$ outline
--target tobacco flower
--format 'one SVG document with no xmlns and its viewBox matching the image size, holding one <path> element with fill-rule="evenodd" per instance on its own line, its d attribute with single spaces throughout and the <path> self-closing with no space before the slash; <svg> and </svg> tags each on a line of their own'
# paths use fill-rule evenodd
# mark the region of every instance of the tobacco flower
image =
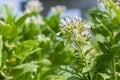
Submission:
<svg viewBox="0 0 120 80">
<path fill-rule="evenodd" d="M 66 9 L 66 7 L 64 6 L 58 5 L 54 7 L 51 7 L 50 12 L 51 10 L 52 14 L 62 14 Z"/>
<path fill-rule="evenodd" d="M 61 33 L 63 33 L 68 40 L 75 41 L 81 41 L 79 42 L 84 43 L 87 39 L 91 37 L 91 36 L 88 30 L 89 29 L 88 25 L 83 23 L 81 18 L 77 17 L 73 18 L 69 17 L 65 17 L 67 18 L 61 20 L 60 24 L 61 28 Z"/>
<path fill-rule="evenodd" d="M 110 6 L 107 2 L 106 4 L 106 0 L 98 0 L 98 6 L 99 4 L 100 8 L 103 8 L 101 9 L 108 7 L 106 6 Z M 119 8 L 120 8 L 120 0 L 112 0 L 115 5 Z"/>
<path fill-rule="evenodd" d="M 25 12 L 29 12 L 27 13 L 32 12 L 40 13 L 43 9 L 42 3 L 38 0 L 31 0 L 26 4 L 26 8 Z"/>
<path fill-rule="evenodd" d="M 28 24 L 32 21 L 33 22 L 37 25 L 42 24 L 40 25 L 44 24 L 43 17 L 40 15 L 36 15 L 38 16 L 33 16 L 29 17 L 26 19 L 26 23 L 28 23 Z"/>
<path fill-rule="evenodd" d="M 115 0 L 114 2 L 118 9 L 119 8 L 120 10 L 120 0 Z"/>
</svg>

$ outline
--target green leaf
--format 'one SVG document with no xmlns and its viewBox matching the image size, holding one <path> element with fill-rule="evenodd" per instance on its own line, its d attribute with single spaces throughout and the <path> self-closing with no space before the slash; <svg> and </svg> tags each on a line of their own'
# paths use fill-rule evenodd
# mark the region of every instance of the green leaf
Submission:
<svg viewBox="0 0 120 80">
<path fill-rule="evenodd" d="M 9 6 L 5 5 L 4 4 L 3 9 L 4 17 L 6 22 L 11 23 L 15 22 L 14 21 L 14 17 L 13 12 L 10 8 Z"/>
<path fill-rule="evenodd" d="M 116 15 L 116 17 L 118 18 L 119 24 L 120 22 L 120 10 L 115 6 L 117 5 L 113 5 L 115 4 L 111 1 L 113 0 L 108 0 L 111 6 L 110 6 L 114 11 Z"/>
<path fill-rule="evenodd" d="M 15 22 L 16 26 L 19 26 L 23 24 L 28 16 L 29 16 L 29 13 L 25 14 L 21 17 Z"/>
<path fill-rule="evenodd" d="M 2 65 L 2 52 L 3 46 L 2 35 L 0 35 L 0 69 Z"/>
<path fill-rule="evenodd" d="M 37 62 L 33 61 L 31 62 L 30 62 L 18 65 L 15 67 L 13 67 L 13 69 L 10 74 L 14 76 L 13 78 L 15 78 L 12 80 L 31 80 L 33 79 L 28 79 L 34 75 L 32 74 L 37 72 L 37 68 L 38 68 Z M 29 74 L 28 75 L 28 73 L 29 73 Z M 26 75 L 28 76 L 25 76 Z"/>
<path fill-rule="evenodd" d="M 10 35 L 10 34 L 12 31 L 12 27 L 8 24 L 0 20 L 0 33 L 1 35 L 6 36 Z"/>
<path fill-rule="evenodd" d="M 48 17 L 50 18 L 45 19 L 46 24 L 51 27 L 51 29 L 55 31 L 56 32 L 58 32 L 60 30 L 59 21 L 59 16 L 53 15 L 55 16 Z"/>
<path fill-rule="evenodd" d="M 29 62 L 31 63 L 22 64 L 15 67 L 13 68 L 16 69 L 23 69 L 23 72 L 21 73 L 33 72 L 38 68 L 38 64 L 37 66 L 36 62 Z"/>
<path fill-rule="evenodd" d="M 98 73 L 97 76 L 97 80 L 106 80 L 110 79 L 111 76 L 104 73 Z"/>
<path fill-rule="evenodd" d="M 117 72 L 116 75 L 117 76 L 117 80 L 120 80 L 120 73 Z"/>
<path fill-rule="evenodd" d="M 112 24 L 110 28 L 114 30 L 119 30 L 119 26 L 120 24 L 118 20 L 117 16 L 113 18 L 112 17 L 111 23 L 112 21 L 111 25 Z"/>
<path fill-rule="evenodd" d="M 96 34 L 100 34 L 106 37 L 109 35 L 107 31 L 104 29 L 102 25 L 94 25 L 98 27 L 93 27 L 91 28 L 92 32 L 94 32 Z"/>
<path fill-rule="evenodd" d="M 16 56 L 21 59 L 22 59 L 28 56 L 29 55 L 34 53 L 40 50 L 41 49 L 37 48 L 34 50 L 35 47 L 37 47 L 37 44 L 35 40 L 28 40 L 21 43 L 22 44 L 17 45 L 15 50 L 16 52 Z"/>
<path fill-rule="evenodd" d="M 116 44 L 114 44 L 111 49 L 111 54 L 112 52 L 113 56 L 115 55 L 120 56 L 120 43 Z"/>
<path fill-rule="evenodd" d="M 104 44 L 100 42 L 98 42 L 99 47 L 102 52 L 106 54 L 109 54 L 109 50 L 107 46 Z"/>
<path fill-rule="evenodd" d="M 96 65 L 97 64 L 95 60 L 93 60 L 95 59 L 91 60 L 89 65 L 83 68 L 82 73 L 88 73 L 93 70 L 95 69 Z"/>
<path fill-rule="evenodd" d="M 3 51 L 2 54 L 2 67 L 1 65 L 2 69 L 6 63 L 7 59 L 7 51 Z"/>
<path fill-rule="evenodd" d="M 105 37 L 99 34 L 96 34 L 95 39 L 98 43 L 99 42 L 103 43 L 105 41 Z"/>
<path fill-rule="evenodd" d="M 115 43 L 118 43 L 120 40 L 120 32 L 118 32 L 115 36 Z"/>
<path fill-rule="evenodd" d="M 85 55 L 89 54 L 89 52 L 93 50 L 93 48 L 89 48 L 91 49 L 86 50 L 84 54 Z"/>
</svg>

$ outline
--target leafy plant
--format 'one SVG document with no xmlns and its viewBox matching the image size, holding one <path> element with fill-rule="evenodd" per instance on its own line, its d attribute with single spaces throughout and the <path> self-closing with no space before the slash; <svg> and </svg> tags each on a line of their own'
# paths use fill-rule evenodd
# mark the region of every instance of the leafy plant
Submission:
<svg viewBox="0 0 120 80">
<path fill-rule="evenodd" d="M 8 6 L 5 5 L 3 9 L 4 11 L 4 15 L 0 21 L 0 80 L 49 80 L 53 78 L 56 78 L 57 76 L 54 71 L 56 70 L 59 65 L 64 64 L 66 65 L 70 63 L 72 55 L 74 51 L 74 49 L 69 46 L 64 46 L 64 45 L 63 41 L 58 42 L 56 37 L 56 33 L 60 31 L 59 22 L 59 15 L 54 15 L 50 17 L 44 17 L 44 18 L 38 13 L 32 12 L 26 13 L 20 17 L 14 15 Z M 59 56 L 61 58 L 56 58 Z M 58 78 L 59 80 L 59 75 Z"/>
<path fill-rule="evenodd" d="M 63 20 L 61 20 L 61 34 L 63 34 L 63 37 L 65 41 L 65 43 L 71 44 L 75 49 L 76 53 L 75 54 L 75 59 L 77 59 L 69 68 L 65 67 L 61 69 L 66 73 L 70 73 L 72 75 L 68 77 L 68 80 L 119 80 L 119 68 L 120 66 L 118 65 L 119 63 L 119 48 L 120 50 L 119 41 L 119 32 L 120 18 L 119 13 L 120 15 L 119 5 L 116 4 L 116 2 L 120 3 L 119 1 L 105 0 L 100 0 L 100 4 L 102 4 L 104 9 L 101 10 L 101 8 L 92 9 L 90 13 L 91 18 L 92 22 L 87 24 L 92 27 L 90 28 L 88 28 L 88 33 L 91 33 L 91 37 L 88 40 L 89 34 L 84 33 L 85 28 L 87 23 L 77 18 L 69 18 L 69 17 Z M 91 55 L 92 50 L 94 50 L 94 54 Z M 87 46 L 91 46 L 89 48 L 85 47 Z M 82 35 L 83 34 L 85 35 Z M 75 64 L 76 63 L 78 64 Z"/>
<path fill-rule="evenodd" d="M 27 7 L 27 12 L 20 17 L 14 15 L 8 6 L 5 5 L 3 8 L 4 16 L 0 20 L 0 79 L 3 80 L 120 80 L 120 58 L 119 54 L 120 46 L 120 14 L 120 8 L 118 4 L 120 1 L 116 0 L 112 1 L 113 0 L 100 0 L 99 4 L 103 4 L 100 8 L 95 8 L 90 11 L 91 21 L 88 22 L 77 17 L 74 18 L 68 17 L 65 18 L 60 21 L 60 15 L 65 9 L 64 5 L 61 7 L 59 6 L 52 8 L 54 13 L 50 16 L 42 17 L 39 13 L 42 11 L 43 7 L 41 7 L 41 10 L 37 9 L 38 5 L 39 7 L 43 4 L 39 4 L 35 6 L 29 7 L 31 5 L 31 1 Z M 35 11 L 32 7 L 36 7 Z M 102 11 L 101 7 L 103 7 Z"/>
</svg>

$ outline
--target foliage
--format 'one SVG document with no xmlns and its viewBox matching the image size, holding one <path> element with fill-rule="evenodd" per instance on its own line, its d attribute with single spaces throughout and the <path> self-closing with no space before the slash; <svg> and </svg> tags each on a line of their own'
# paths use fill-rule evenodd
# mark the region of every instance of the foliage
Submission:
<svg viewBox="0 0 120 80">
<path fill-rule="evenodd" d="M 29 3 L 28 10 L 29 13 L 25 13 L 20 17 L 14 15 L 8 6 L 5 5 L 3 8 L 4 15 L 0 20 L 0 80 L 119 80 L 120 78 L 120 57 L 119 53 L 120 47 L 120 11 L 119 5 L 115 3 L 120 3 L 119 1 L 105 0 L 100 0 L 100 4 L 102 4 L 103 9 L 99 8 L 95 8 L 90 11 L 91 21 L 91 23 L 89 20 L 89 22 L 77 17 L 74 18 L 68 17 L 65 18 L 60 21 L 60 15 L 65 9 L 65 7 L 62 8 L 61 6 L 54 8 L 53 7 L 51 11 L 56 12 L 51 16 L 42 17 L 39 13 L 41 11 L 37 8 L 35 12 L 34 9 L 29 5 L 36 6 Z M 37 4 L 36 7 L 41 5 Z M 29 11 L 29 8 L 33 9 Z M 41 10 L 43 9 L 42 7 Z"/>
<path fill-rule="evenodd" d="M 50 17 L 46 17 L 42 18 L 39 14 L 36 14 L 32 12 L 26 13 L 20 17 L 15 16 L 12 12 L 9 7 L 5 5 L 3 11 L 4 9 L 4 16 L 0 21 L 0 80 L 48 80 L 56 78 L 55 73 L 54 71 L 56 70 L 58 66 L 62 64 L 66 65 L 70 63 L 71 61 L 72 55 L 74 51 L 69 45 L 65 46 L 64 45 L 63 41 L 58 42 L 56 36 L 56 32 L 57 34 L 60 30 L 59 21 L 59 15 L 54 15 Z M 60 78 L 58 75 L 58 79 Z"/>
<path fill-rule="evenodd" d="M 102 7 L 105 9 L 97 8 L 90 10 L 91 22 L 85 23 L 85 21 L 80 20 L 76 20 L 76 18 L 72 18 L 61 20 L 61 34 L 63 34 L 63 36 L 61 36 L 65 39 L 64 41 L 68 43 L 66 44 L 71 44 L 71 46 L 73 46 L 75 50 L 75 58 L 73 63 L 68 67 L 66 66 L 60 68 L 65 72 L 61 74 L 64 75 L 67 73 L 72 74 L 68 76 L 68 80 L 119 80 L 119 58 L 119 52 L 120 48 L 119 44 L 120 40 L 119 41 L 120 25 L 120 15 L 119 5 L 116 5 L 116 3 L 110 0 L 100 0 L 100 3 L 102 3 Z M 84 29 L 86 24 L 87 24 L 92 27 L 90 28 L 88 28 L 88 33 L 92 35 L 91 36 L 89 40 L 88 38 L 87 40 L 88 36 L 84 31 Z M 74 35 L 74 31 L 77 33 L 76 35 Z M 94 54 L 93 52 L 91 56 L 91 51 L 92 53 L 94 49 Z M 79 35 L 80 38 L 77 37 L 77 35 Z M 81 28 L 81 25 L 82 26 L 84 27 Z M 75 31 L 76 29 L 79 31 Z M 83 32 L 84 36 L 82 36 Z M 119 0 L 118 3 L 120 3 Z M 80 28 L 80 31 L 79 29 Z M 87 35 L 87 38 L 86 36 Z"/>
</svg>

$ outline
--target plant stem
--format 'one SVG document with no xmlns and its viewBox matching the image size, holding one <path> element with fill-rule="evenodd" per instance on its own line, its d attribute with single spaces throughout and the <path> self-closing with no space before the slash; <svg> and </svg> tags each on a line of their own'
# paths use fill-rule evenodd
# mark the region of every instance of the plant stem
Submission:
<svg viewBox="0 0 120 80">
<path fill-rule="evenodd" d="M 92 76 L 91 71 L 89 72 L 90 80 L 92 80 Z"/>
<path fill-rule="evenodd" d="M 82 50 L 82 45 L 80 44 L 79 43 L 77 40 L 75 42 L 79 49 L 78 49 L 80 53 L 82 58 L 85 62 L 85 64 L 88 68 L 88 62 L 87 62 Z M 92 80 L 92 77 L 91 70 L 88 74 L 90 78 L 90 80 Z"/>
<path fill-rule="evenodd" d="M 113 73 L 113 79 L 116 80 L 118 80 L 116 78 L 115 69 L 116 71 L 115 66 L 115 55 L 112 60 L 112 67 L 113 71 L 112 69 Z"/>
</svg>

